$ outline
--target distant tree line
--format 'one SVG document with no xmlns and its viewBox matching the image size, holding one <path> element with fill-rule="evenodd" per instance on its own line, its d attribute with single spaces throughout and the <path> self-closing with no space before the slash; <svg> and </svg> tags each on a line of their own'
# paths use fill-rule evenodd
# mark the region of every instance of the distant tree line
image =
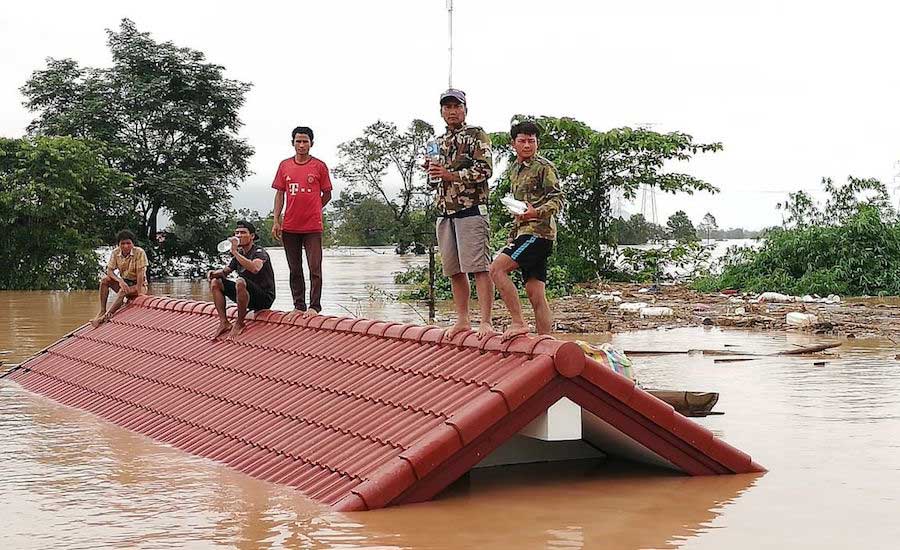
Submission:
<svg viewBox="0 0 900 550">
<path fill-rule="evenodd" d="M 751 239 L 760 237 L 761 231 L 739 228 L 719 229 L 714 218 L 711 214 L 707 213 L 700 224 L 695 227 L 685 212 L 678 211 L 667 219 L 666 226 L 655 224 L 646 220 L 642 214 L 634 214 L 627 218 L 623 217 L 614 218 L 611 223 L 611 240 L 620 245 L 637 245 L 670 240 L 681 242 L 696 240 L 708 240 Z"/>
</svg>

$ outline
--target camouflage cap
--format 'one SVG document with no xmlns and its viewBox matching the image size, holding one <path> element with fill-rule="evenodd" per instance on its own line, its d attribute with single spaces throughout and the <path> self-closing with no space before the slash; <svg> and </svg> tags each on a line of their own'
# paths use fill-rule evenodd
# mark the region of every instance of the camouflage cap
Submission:
<svg viewBox="0 0 900 550">
<path fill-rule="evenodd" d="M 466 97 L 465 93 L 461 90 L 450 88 L 441 94 L 439 103 L 442 105 L 449 99 L 454 99 L 460 103 L 464 105 L 466 104 Z"/>
</svg>

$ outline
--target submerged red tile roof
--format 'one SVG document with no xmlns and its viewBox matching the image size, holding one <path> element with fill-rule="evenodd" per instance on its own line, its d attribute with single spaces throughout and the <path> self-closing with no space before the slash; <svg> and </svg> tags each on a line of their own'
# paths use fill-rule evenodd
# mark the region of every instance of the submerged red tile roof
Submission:
<svg viewBox="0 0 900 550">
<path fill-rule="evenodd" d="M 562 397 L 566 396 L 691 476 L 762 471 L 747 455 L 714 437 L 710 431 L 689 420 L 604 365 L 586 357 L 576 344 L 547 337 L 478 340 L 473 332 L 460 334 L 451 342 L 442 341 L 443 328 L 323 316 L 308 319 L 287 317 L 281 312 L 260 312 L 237 340 L 210 340 L 217 322 L 212 304 L 147 296 L 139 298 L 100 328 L 83 327 L 12 371 L 9 377 L 28 389 L 190 452 L 223 462 L 254 477 L 294 486 L 309 496 L 341 510 L 363 510 L 430 499 Z"/>
</svg>

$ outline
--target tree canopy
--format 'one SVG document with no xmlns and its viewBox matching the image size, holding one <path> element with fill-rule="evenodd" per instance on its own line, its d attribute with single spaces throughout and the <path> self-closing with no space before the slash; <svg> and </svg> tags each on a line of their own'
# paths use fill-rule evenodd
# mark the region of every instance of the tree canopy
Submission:
<svg viewBox="0 0 900 550">
<path fill-rule="evenodd" d="M 705 234 L 706 239 L 709 240 L 713 231 L 718 229 L 717 219 L 710 213 L 708 211 L 704 216 L 698 228 L 701 232 Z"/>
<path fill-rule="evenodd" d="M 684 211 L 680 210 L 670 216 L 666 225 L 670 237 L 678 242 L 691 242 L 697 240 L 697 232 L 692 222 L 688 216 Z"/>
<path fill-rule="evenodd" d="M 131 199 L 130 177 L 107 165 L 99 152 L 103 150 L 100 145 L 68 137 L 40 137 L 25 139 L 0 139 L 0 227 L 0 262 L 4 267 L 0 272 L 0 289 L 70 289 L 96 286 L 100 267 L 95 248 L 113 241 L 115 232 L 123 227 L 128 215 L 126 207 Z"/>
<path fill-rule="evenodd" d="M 338 150 L 340 161 L 333 172 L 350 184 L 350 193 L 341 195 L 341 201 L 333 206 L 339 213 L 338 225 L 353 223 L 362 227 L 337 229 L 336 236 L 348 238 L 347 244 L 361 242 L 372 244 L 390 233 L 399 253 L 413 249 L 422 252 L 424 244 L 434 242 L 433 231 L 429 222 L 430 199 L 421 164 L 425 143 L 434 136 L 433 126 L 416 118 L 402 131 L 393 123 L 378 120 L 365 128 L 362 135 L 339 145 Z M 389 225 L 383 218 L 385 211 L 383 207 L 387 207 L 393 219 Z M 362 212 L 361 205 L 374 210 Z M 362 218 L 351 221 L 351 215 Z"/>
<path fill-rule="evenodd" d="M 108 30 L 108 46 L 112 55 L 112 67 L 82 67 L 73 59 L 48 59 L 46 68 L 35 72 L 21 89 L 26 99 L 25 105 L 39 115 L 28 127 L 31 135 L 66 135 L 104 143 L 102 155 L 111 166 L 129 175 L 130 206 L 134 222 L 145 240 L 155 243 L 159 213 L 165 208 L 177 224 L 184 224 L 227 206 L 231 189 L 249 174 L 248 160 L 254 150 L 237 134 L 242 124 L 237 114 L 251 85 L 224 77 L 222 66 L 207 62 L 202 52 L 153 39 L 149 33 L 140 32 L 132 21 L 123 18 L 119 30 Z"/>
</svg>

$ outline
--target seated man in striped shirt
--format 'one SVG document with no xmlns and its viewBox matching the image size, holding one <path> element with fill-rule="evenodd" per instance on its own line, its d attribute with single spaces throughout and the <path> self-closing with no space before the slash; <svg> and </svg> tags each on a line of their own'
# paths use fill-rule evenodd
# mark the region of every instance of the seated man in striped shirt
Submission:
<svg viewBox="0 0 900 550">
<path fill-rule="evenodd" d="M 521 269 L 526 292 L 534 311 L 537 334 L 550 334 L 552 323 L 551 314 L 545 291 L 547 264 L 557 234 L 556 217 L 562 207 L 563 197 L 556 168 L 549 160 L 537 155 L 539 130 L 534 122 L 526 121 L 513 125 L 510 133 L 516 157 L 508 171 L 513 197 L 528 204 L 525 213 L 514 216 L 514 225 L 509 245 L 500 252 L 491 264 L 490 271 L 492 279 L 511 315 L 511 324 L 502 336 L 506 340 L 529 332 L 529 328 L 523 317 L 517 290 L 509 275 L 513 270 Z"/>
</svg>

